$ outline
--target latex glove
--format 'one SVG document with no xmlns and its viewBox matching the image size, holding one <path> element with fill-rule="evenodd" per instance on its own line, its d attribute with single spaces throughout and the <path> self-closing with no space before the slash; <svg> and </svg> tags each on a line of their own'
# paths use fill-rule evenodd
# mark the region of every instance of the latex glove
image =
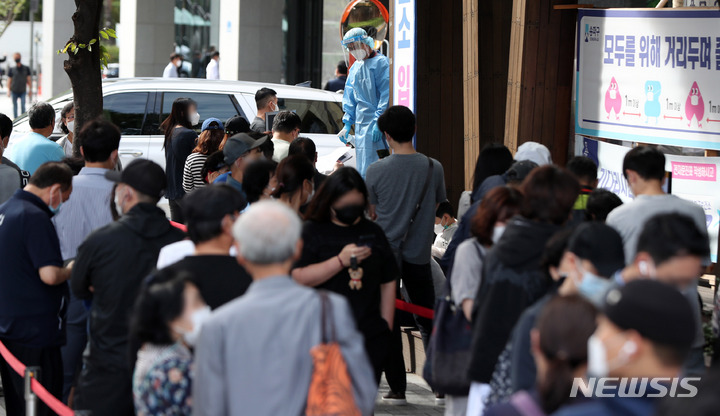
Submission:
<svg viewBox="0 0 720 416">
<path fill-rule="evenodd" d="M 372 133 L 372 139 L 373 143 L 377 143 L 381 141 L 382 139 L 382 133 L 377 126 L 377 122 L 373 124 Z"/>
<path fill-rule="evenodd" d="M 352 126 L 351 124 L 345 124 L 343 129 L 337 135 L 341 142 L 342 142 L 347 145 L 348 143 L 348 137 L 351 130 Z"/>
</svg>

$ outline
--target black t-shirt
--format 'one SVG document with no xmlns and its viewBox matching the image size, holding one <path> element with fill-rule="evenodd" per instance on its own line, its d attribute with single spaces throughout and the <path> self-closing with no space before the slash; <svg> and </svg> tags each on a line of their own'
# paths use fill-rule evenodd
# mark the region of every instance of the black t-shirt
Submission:
<svg viewBox="0 0 720 416">
<path fill-rule="evenodd" d="M 166 160 L 167 192 L 165 196 L 170 200 L 181 199 L 185 194 L 182 183 L 184 168 L 187 157 L 191 154 L 193 149 L 196 145 L 197 135 L 193 130 L 183 127 L 173 128 L 170 144 L 165 150 Z"/>
<path fill-rule="evenodd" d="M 326 290 L 343 295 L 349 302 L 359 330 L 368 339 L 389 329 L 380 312 L 381 293 L 379 285 L 393 281 L 399 277 L 399 271 L 392 251 L 383 230 L 374 223 L 364 218 L 358 224 L 348 227 L 339 226 L 333 223 L 320 223 L 309 221 L 304 225 L 302 237 L 304 242 L 302 256 L 295 266 L 298 268 L 323 262 L 338 255 L 347 244 L 368 245 L 372 248 L 372 255 L 358 265 L 363 269 L 362 288 L 358 291 L 349 287 L 350 277 L 347 268 L 316 288 Z"/>
<path fill-rule="evenodd" d="M 8 78 L 12 78 L 12 82 L 10 86 L 11 91 L 15 93 L 22 93 L 27 91 L 27 77 L 30 76 L 30 68 L 24 65 L 19 66 L 21 67 L 15 66 L 10 67 L 8 74 Z"/>
<path fill-rule="evenodd" d="M 198 288 L 205 301 L 213 310 L 227 303 L 244 294 L 252 281 L 250 275 L 238 264 L 236 259 L 227 255 L 199 255 L 189 256 L 168 267 L 176 271 L 186 271 L 192 276 L 192 280 Z"/>
</svg>

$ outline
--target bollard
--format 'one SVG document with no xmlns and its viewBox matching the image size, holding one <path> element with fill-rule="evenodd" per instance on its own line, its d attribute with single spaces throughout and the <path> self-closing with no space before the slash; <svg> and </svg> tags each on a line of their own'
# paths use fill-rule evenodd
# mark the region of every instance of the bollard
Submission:
<svg viewBox="0 0 720 416">
<path fill-rule="evenodd" d="M 25 398 L 26 416 L 37 416 L 37 397 L 32 390 L 32 379 L 38 379 L 39 377 L 40 367 L 26 367 L 24 377 Z"/>
</svg>

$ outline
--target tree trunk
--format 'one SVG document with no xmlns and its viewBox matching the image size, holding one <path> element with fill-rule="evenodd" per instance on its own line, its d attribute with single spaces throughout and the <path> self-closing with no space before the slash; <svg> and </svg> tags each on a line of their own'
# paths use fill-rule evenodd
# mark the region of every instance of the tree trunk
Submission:
<svg viewBox="0 0 720 416">
<path fill-rule="evenodd" d="M 68 50 L 69 59 L 64 62 L 64 68 L 70 79 L 74 98 L 75 119 L 74 128 L 74 137 L 79 132 L 85 123 L 94 119 L 102 114 L 103 103 L 100 52 L 99 29 L 102 13 L 103 0 L 75 0 L 76 10 L 72 17 L 75 31 L 69 42 L 88 45 L 92 39 L 98 39 L 90 51 L 86 48 L 81 48 L 75 53 Z M 79 142 L 74 140 L 72 153 L 76 156 L 80 156 Z"/>
</svg>

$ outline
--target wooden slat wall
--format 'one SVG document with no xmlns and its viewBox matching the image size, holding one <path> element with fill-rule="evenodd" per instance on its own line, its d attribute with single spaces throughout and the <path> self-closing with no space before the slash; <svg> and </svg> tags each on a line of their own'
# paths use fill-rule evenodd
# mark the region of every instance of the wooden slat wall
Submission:
<svg viewBox="0 0 720 416">
<path fill-rule="evenodd" d="M 503 142 L 505 134 L 505 116 L 508 87 L 508 65 L 513 3 L 507 0 L 492 0 L 480 2 L 476 0 L 463 0 L 463 41 L 464 103 L 465 127 L 464 131 L 465 155 L 465 187 L 470 190 L 476 161 L 480 150 L 485 144 L 493 142 Z"/>
<path fill-rule="evenodd" d="M 522 142 L 533 141 L 543 143 L 550 149 L 554 161 L 562 165 L 566 162 L 571 131 L 570 119 L 571 115 L 572 70 L 574 51 L 576 10 L 554 10 L 553 6 L 561 4 L 573 4 L 567 0 L 513 0 L 513 20 L 511 40 L 507 97 L 505 143 L 513 152 Z"/>
<path fill-rule="evenodd" d="M 455 207 L 464 187 L 465 178 L 464 165 L 463 124 L 463 109 L 465 105 L 463 98 L 463 55 L 463 0 L 448 0 L 443 2 L 417 1 L 417 87 L 416 91 L 417 147 L 419 151 L 437 159 L 442 163 L 444 169 L 448 198 Z"/>
<path fill-rule="evenodd" d="M 477 0 L 463 0 L 463 91 L 464 113 L 464 147 L 465 189 L 470 189 L 472 185 L 472 179 L 474 168 L 480 149 L 480 104 L 477 98 L 480 96 L 479 90 L 478 43 L 478 27 Z"/>
</svg>

